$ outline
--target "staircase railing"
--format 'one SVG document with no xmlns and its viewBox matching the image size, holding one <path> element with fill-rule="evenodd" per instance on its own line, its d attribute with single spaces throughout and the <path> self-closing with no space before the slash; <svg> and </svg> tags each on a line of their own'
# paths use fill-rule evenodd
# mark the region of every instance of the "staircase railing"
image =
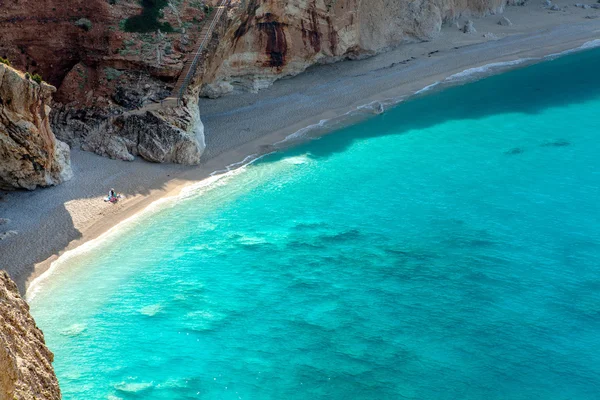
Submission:
<svg viewBox="0 0 600 400">
<path fill-rule="evenodd" d="M 210 24 L 203 37 L 194 55 L 193 60 L 189 66 L 184 78 L 181 83 L 176 85 L 173 92 L 173 96 L 177 98 L 177 103 L 179 104 L 182 97 L 196 71 L 197 66 L 201 56 L 212 36 L 212 34 L 224 11 L 229 4 L 231 0 L 222 0 L 218 6 Z"/>
</svg>

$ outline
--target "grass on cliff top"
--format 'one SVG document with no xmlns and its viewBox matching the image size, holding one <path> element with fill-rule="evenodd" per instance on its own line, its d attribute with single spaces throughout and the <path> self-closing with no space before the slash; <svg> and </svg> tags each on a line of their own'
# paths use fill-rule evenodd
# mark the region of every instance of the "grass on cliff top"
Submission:
<svg viewBox="0 0 600 400">
<path fill-rule="evenodd" d="M 162 9 L 168 4 L 168 0 L 141 0 L 141 4 L 143 7 L 143 12 L 139 15 L 133 16 L 126 19 L 123 27 L 126 32 L 137 32 L 142 33 L 158 31 L 159 29 L 163 32 L 173 32 L 174 29 L 168 22 L 162 23 L 157 20 L 162 16 Z"/>
<path fill-rule="evenodd" d="M 0 63 L 10 66 L 11 66 L 11 62 L 6 58 L 4 58 L 0 57 Z"/>
</svg>

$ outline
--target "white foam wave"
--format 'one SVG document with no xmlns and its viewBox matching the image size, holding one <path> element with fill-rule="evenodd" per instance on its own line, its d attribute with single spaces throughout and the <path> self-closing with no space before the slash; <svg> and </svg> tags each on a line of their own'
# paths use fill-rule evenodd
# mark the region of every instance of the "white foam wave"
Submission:
<svg viewBox="0 0 600 400">
<path fill-rule="evenodd" d="M 284 144 L 294 140 L 300 139 L 306 136 L 307 133 L 312 130 L 323 127 L 330 119 L 321 119 L 317 124 L 312 124 L 297 131 L 287 136 L 282 140 L 275 143 L 277 145 Z"/>
<path fill-rule="evenodd" d="M 589 49 L 593 48 L 600 47 L 600 39 L 595 39 L 584 43 L 581 47 L 580 45 L 580 49 Z"/>
<path fill-rule="evenodd" d="M 33 300 L 42 288 L 45 281 L 50 277 L 66 262 L 76 257 L 86 253 L 96 248 L 123 231 L 141 218 L 154 213 L 170 205 L 172 206 L 181 200 L 192 196 L 201 195 L 205 192 L 213 188 L 218 187 L 224 184 L 234 176 L 244 171 L 247 166 L 263 157 L 261 156 L 252 155 L 247 157 L 243 161 L 229 165 L 226 170 L 214 172 L 207 178 L 183 188 L 178 195 L 162 198 L 155 201 L 148 206 L 143 210 L 128 218 L 122 221 L 98 237 L 62 254 L 59 258 L 52 262 L 49 268 L 43 273 L 32 281 L 26 292 L 26 299 L 29 303 Z"/>
<path fill-rule="evenodd" d="M 414 93 L 416 95 L 424 93 L 430 90 L 434 87 L 440 84 L 440 82 L 438 81 L 435 82 L 419 90 Z"/>
<path fill-rule="evenodd" d="M 503 62 L 499 62 L 487 64 L 479 67 L 470 68 L 458 73 L 451 75 L 444 80 L 452 82 L 452 81 L 465 80 L 477 75 L 482 75 L 487 73 L 492 70 L 502 68 L 518 65 L 535 59 L 533 58 L 523 58 L 515 60 Z"/>
<path fill-rule="evenodd" d="M 76 323 L 60 331 L 60 335 L 72 337 L 78 336 L 83 333 L 87 329 L 87 325 L 85 324 L 78 324 Z"/>
<path fill-rule="evenodd" d="M 379 101 L 374 101 L 357 107 L 356 111 L 365 111 L 369 113 L 378 114 L 376 115 L 381 114 L 385 111 L 385 107 L 383 102 Z M 345 114 L 346 115 L 352 112 L 351 110 L 350 112 Z"/>
<path fill-rule="evenodd" d="M 297 165 L 301 165 L 310 162 L 310 160 L 308 156 L 304 155 L 305 156 L 292 156 L 284 158 L 282 161 L 288 164 Z"/>
<path fill-rule="evenodd" d="M 143 307 L 140 311 L 141 314 L 152 317 L 161 312 L 163 307 L 159 304 L 153 304 L 155 305 L 151 305 Z"/>
<path fill-rule="evenodd" d="M 126 382 L 123 382 L 112 385 L 115 389 L 121 392 L 128 393 L 139 393 L 147 390 L 154 386 L 152 383 L 142 383 Z"/>
<path fill-rule="evenodd" d="M 285 144 L 291 141 L 299 140 L 306 137 L 309 132 L 316 129 L 325 127 L 327 125 L 334 126 L 334 122 L 339 121 L 344 121 L 345 117 L 366 112 L 370 114 L 381 114 L 389 107 L 397 104 L 403 101 L 405 96 L 403 96 L 396 98 L 387 98 L 380 101 L 378 100 L 367 103 L 359 106 L 331 119 L 322 119 L 317 123 L 309 125 L 287 136 L 282 140 L 273 144 L 278 145 Z"/>
<path fill-rule="evenodd" d="M 544 57 L 545 58 L 556 58 L 583 50 L 596 48 L 600 46 L 600 39 L 596 39 L 589 41 L 584 43 L 584 44 L 577 48 L 566 50 L 562 52 L 550 54 Z"/>
</svg>

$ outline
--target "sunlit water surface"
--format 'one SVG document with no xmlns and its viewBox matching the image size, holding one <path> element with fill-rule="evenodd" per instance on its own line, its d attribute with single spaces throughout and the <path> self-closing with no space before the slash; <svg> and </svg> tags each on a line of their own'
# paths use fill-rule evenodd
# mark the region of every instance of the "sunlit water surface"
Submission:
<svg viewBox="0 0 600 400">
<path fill-rule="evenodd" d="M 32 302 L 32 311 L 56 357 L 55 365 L 65 399 L 594 399 L 600 397 L 600 50 L 562 58 L 409 101 L 390 112 L 282 154 L 271 155 L 238 173 L 183 199 L 171 202 L 123 226 L 100 245 L 65 261 L 42 286 Z"/>
</svg>

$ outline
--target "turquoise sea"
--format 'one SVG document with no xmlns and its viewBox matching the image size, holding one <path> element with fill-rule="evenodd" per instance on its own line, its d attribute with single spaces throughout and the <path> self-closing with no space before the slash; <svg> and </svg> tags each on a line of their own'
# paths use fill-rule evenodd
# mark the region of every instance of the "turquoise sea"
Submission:
<svg viewBox="0 0 600 400">
<path fill-rule="evenodd" d="M 269 156 L 214 183 L 167 202 L 125 224 L 100 243 L 64 260 L 31 300 L 32 311 L 55 355 L 55 366 L 65 399 L 599 399 L 600 391 L 600 49 L 564 57 L 407 101 L 386 113 L 288 151 Z"/>
</svg>

